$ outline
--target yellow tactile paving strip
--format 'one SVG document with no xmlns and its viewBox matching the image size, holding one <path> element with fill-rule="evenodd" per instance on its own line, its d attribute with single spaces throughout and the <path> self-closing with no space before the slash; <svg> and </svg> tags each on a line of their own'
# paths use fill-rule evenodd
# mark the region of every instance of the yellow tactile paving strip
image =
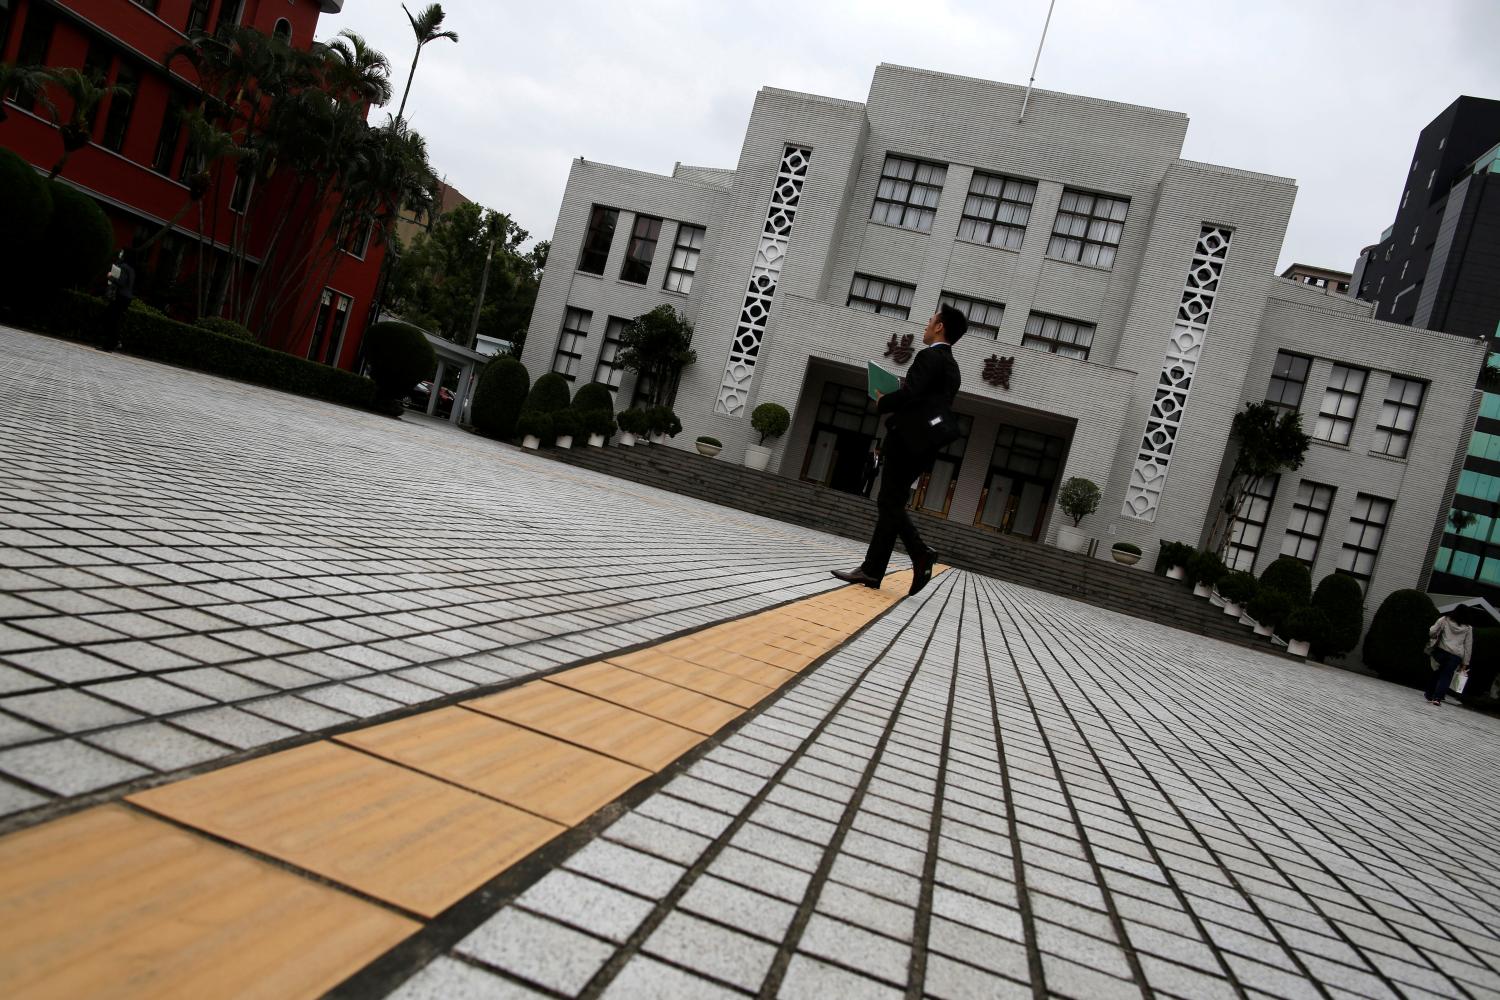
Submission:
<svg viewBox="0 0 1500 1000">
<path fill-rule="evenodd" d="M 126 804 L 98 807 L 0 839 L 0 997 L 312 997 L 342 981 L 450 906 L 737 719 L 901 599 L 910 580 L 906 573 L 893 575 L 882 590 L 848 587 L 639 651 L 572 668 L 503 692 L 279 752 L 129 796 Z M 364 894 L 365 900 L 196 834 L 196 829 Z"/>
</svg>

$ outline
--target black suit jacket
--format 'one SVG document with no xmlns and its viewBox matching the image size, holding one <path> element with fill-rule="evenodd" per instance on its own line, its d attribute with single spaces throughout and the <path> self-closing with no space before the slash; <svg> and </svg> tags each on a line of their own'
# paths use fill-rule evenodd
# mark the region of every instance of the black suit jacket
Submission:
<svg viewBox="0 0 1500 1000">
<path fill-rule="evenodd" d="M 930 422 L 935 417 L 951 418 L 951 405 L 961 385 L 961 375 L 950 345 L 942 342 L 927 347 L 918 353 L 900 389 L 882 396 L 877 405 L 878 412 L 887 414 L 886 454 L 894 462 L 898 457 L 927 464 L 937 453 L 930 443 Z"/>
</svg>

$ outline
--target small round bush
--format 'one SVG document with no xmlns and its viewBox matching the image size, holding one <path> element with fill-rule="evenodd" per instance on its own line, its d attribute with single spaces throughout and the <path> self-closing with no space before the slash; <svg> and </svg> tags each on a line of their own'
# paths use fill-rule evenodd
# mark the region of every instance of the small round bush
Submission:
<svg viewBox="0 0 1500 1000">
<path fill-rule="evenodd" d="M 1090 480 L 1080 477 L 1072 477 L 1063 483 L 1059 491 L 1057 502 L 1059 507 L 1072 522 L 1076 528 L 1082 519 L 1096 511 L 1100 502 L 1101 494 L 1098 486 Z"/>
<path fill-rule="evenodd" d="M 1320 642 L 1328 628 L 1328 618 L 1321 610 L 1308 606 L 1303 606 L 1291 612 L 1278 629 L 1278 633 L 1287 641 L 1306 641 L 1310 643 Z"/>
<path fill-rule="evenodd" d="M 1216 588 L 1220 597 L 1227 602 L 1242 605 L 1254 598 L 1257 588 L 1256 580 L 1252 574 L 1243 571 L 1229 572 L 1217 582 Z"/>
<path fill-rule="evenodd" d="M 582 432 L 583 422 L 577 411 L 571 408 L 566 408 L 550 415 L 552 420 L 552 431 L 555 438 L 568 437 L 578 437 Z"/>
<path fill-rule="evenodd" d="M 104 283 L 114 252 L 114 231 L 104 212 L 91 197 L 54 180 L 50 185 L 52 212 L 40 242 L 31 250 L 32 293 L 50 293 L 60 289 L 86 289 Z M 137 284 L 142 277 L 137 266 Z"/>
<path fill-rule="evenodd" d="M 715 438 L 710 436 L 701 436 L 696 439 L 697 442 L 716 447 L 722 447 L 722 442 Z"/>
<path fill-rule="evenodd" d="M 1341 656 L 1353 650 L 1358 643 L 1363 629 L 1363 594 L 1357 582 L 1346 574 L 1335 573 L 1323 578 L 1312 598 L 1312 606 L 1322 610 L 1328 617 L 1329 627 L 1321 643 L 1313 649 L 1313 655 L 1320 660 L 1327 656 Z"/>
<path fill-rule="evenodd" d="M 581 412 L 586 434 L 599 436 L 607 439 L 613 435 L 618 427 L 612 409 L 599 408 Z"/>
<path fill-rule="evenodd" d="M 779 404 L 768 402 L 757 406 L 752 413 L 751 420 L 752 429 L 760 435 L 759 442 L 763 446 L 768 439 L 774 439 L 786 433 L 790 423 L 790 413 Z"/>
<path fill-rule="evenodd" d="M 1112 545 L 1112 549 L 1131 554 L 1138 555 L 1142 554 L 1141 548 L 1134 543 L 1122 541 L 1123 542 L 1117 542 Z"/>
<path fill-rule="evenodd" d="M 1187 561 L 1194 552 L 1193 547 L 1184 543 L 1163 541 L 1159 547 L 1156 569 L 1157 574 L 1164 575 L 1171 567 L 1181 567 L 1186 568 Z"/>
<path fill-rule="evenodd" d="M 1228 571 L 1221 558 L 1214 552 L 1204 550 L 1195 552 L 1189 559 L 1186 567 L 1187 579 L 1193 584 L 1215 585 Z"/>
<path fill-rule="evenodd" d="M 256 338 L 252 332 L 241 324 L 222 317 L 201 317 L 193 325 L 201 329 L 247 342 L 255 342 Z"/>
<path fill-rule="evenodd" d="M 1260 624 L 1269 626 L 1275 629 L 1295 609 L 1291 598 L 1283 592 L 1261 586 L 1245 608 L 1248 615 Z"/>
<path fill-rule="evenodd" d="M 674 437 L 683 430 L 680 420 L 669 406 L 655 407 L 648 411 L 648 420 L 651 434 L 662 434 L 670 438 Z"/>
<path fill-rule="evenodd" d="M 614 410 L 614 394 L 606 383 L 596 382 L 591 382 L 579 388 L 574 396 L 571 404 L 574 409 L 580 411 L 590 411 L 598 409 Z"/>
<path fill-rule="evenodd" d="M 649 422 L 646 410 L 639 408 L 631 408 L 619 414 L 617 419 L 619 428 L 623 431 L 638 436 L 646 435 Z"/>
<path fill-rule="evenodd" d="M 1428 641 L 1428 631 L 1439 614 L 1427 593 L 1412 589 L 1396 590 L 1386 597 L 1374 615 L 1363 643 L 1362 658 L 1366 665 L 1391 679 L 1417 686 L 1425 686 L 1430 680 L 1430 670 L 1424 649 Z"/>
<path fill-rule="evenodd" d="M 437 364 L 437 355 L 421 330 L 414 326 L 397 321 L 384 321 L 376 324 L 369 329 L 365 339 L 365 352 L 377 390 L 377 395 L 382 399 L 399 399 L 407 395 L 416 384 L 431 377 Z"/>
<path fill-rule="evenodd" d="M 0 219 L 4 220 L 5 236 L 0 241 L 0 306 L 23 298 L 29 281 L 29 261 L 42 241 L 53 211 L 52 190 L 46 180 L 18 155 L 8 149 L 0 148 Z"/>
<path fill-rule="evenodd" d="M 553 415 L 534 410 L 529 410 L 522 413 L 516 423 L 516 436 L 533 436 L 539 439 L 542 446 L 549 446 L 552 442 L 554 430 Z"/>
<path fill-rule="evenodd" d="M 537 379 L 526 401 L 524 410 L 534 410 L 540 413 L 551 414 L 567 408 L 571 400 L 569 383 L 560 373 L 548 372 Z"/>
<path fill-rule="evenodd" d="M 1311 576 L 1306 564 L 1289 556 L 1281 556 L 1271 563 L 1261 574 L 1259 582 L 1261 587 L 1280 591 L 1287 594 L 1297 606 L 1308 605 L 1311 598 Z"/>
<path fill-rule="evenodd" d="M 530 387 L 530 376 L 523 364 L 511 355 L 490 360 L 481 370 L 471 405 L 471 417 L 477 430 L 488 437 L 505 440 L 514 436 L 518 419 L 527 398 Z"/>
</svg>

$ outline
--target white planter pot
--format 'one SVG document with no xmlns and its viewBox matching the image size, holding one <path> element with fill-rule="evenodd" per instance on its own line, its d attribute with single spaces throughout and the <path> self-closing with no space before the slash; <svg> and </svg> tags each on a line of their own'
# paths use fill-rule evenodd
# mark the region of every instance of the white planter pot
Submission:
<svg viewBox="0 0 1500 1000">
<path fill-rule="evenodd" d="M 1309 654 L 1310 648 L 1310 642 L 1303 640 L 1292 640 L 1287 643 L 1287 649 L 1288 653 L 1294 656 L 1305 657 Z"/>
<path fill-rule="evenodd" d="M 1173 566 L 1168 568 L 1165 575 L 1169 579 L 1182 581 L 1185 577 L 1185 568 L 1181 566 Z"/>
<path fill-rule="evenodd" d="M 1202 598 L 1207 598 L 1211 596 L 1212 592 L 1211 586 L 1205 583 L 1199 583 L 1194 586 L 1193 592 L 1194 596 Z"/>
<path fill-rule="evenodd" d="M 1253 628 L 1259 624 L 1243 609 L 1238 620 L 1239 624 Z"/>
<path fill-rule="evenodd" d="M 1133 553 L 1111 548 L 1111 555 L 1114 561 L 1120 564 L 1128 566 L 1135 565 L 1141 558 L 1140 554 Z"/>
<path fill-rule="evenodd" d="M 649 440 L 654 445 L 660 445 L 665 443 L 668 437 L 663 433 L 650 435 Z"/>
<path fill-rule="evenodd" d="M 572 435 L 558 436 L 555 440 L 556 447 L 563 449 L 571 449 L 573 441 Z"/>
<path fill-rule="evenodd" d="M 1226 605 L 1224 599 L 1220 596 L 1215 588 L 1210 590 L 1209 599 L 1211 604 L 1216 607 L 1222 608 Z"/>
<path fill-rule="evenodd" d="M 636 443 L 636 437 L 634 433 L 626 431 L 620 431 L 619 445 L 623 447 L 633 447 Z"/>
<path fill-rule="evenodd" d="M 772 453 L 771 449 L 760 445 L 746 445 L 744 464 L 747 468 L 758 471 L 764 471 L 768 466 Z"/>
<path fill-rule="evenodd" d="M 1242 613 L 1242 607 L 1237 603 L 1226 601 L 1223 605 L 1223 610 L 1226 615 L 1230 615 L 1238 619 Z"/>
<path fill-rule="evenodd" d="M 1288 646 L 1288 642 L 1273 632 L 1271 638 L 1273 645 L 1279 646 L 1284 648 Z"/>
<path fill-rule="evenodd" d="M 1056 547 L 1064 551 L 1083 554 L 1087 552 L 1090 540 L 1088 533 L 1079 528 L 1068 525 L 1060 525 L 1058 529 Z"/>
<path fill-rule="evenodd" d="M 722 449 L 722 445 L 714 445 L 702 442 L 695 442 L 696 448 L 699 454 L 708 457 L 714 457 L 718 455 Z"/>
<path fill-rule="evenodd" d="M 531 450 L 538 450 L 540 443 L 539 439 L 533 435 L 526 435 L 523 439 L 522 444 L 523 448 Z"/>
<path fill-rule="evenodd" d="M 1254 634 L 1260 636 L 1271 636 L 1273 633 L 1273 626 L 1265 623 L 1257 623 L 1254 628 Z"/>
<path fill-rule="evenodd" d="M 589 447 L 603 447 L 605 442 L 604 436 L 599 434 L 590 434 L 587 443 Z"/>
</svg>

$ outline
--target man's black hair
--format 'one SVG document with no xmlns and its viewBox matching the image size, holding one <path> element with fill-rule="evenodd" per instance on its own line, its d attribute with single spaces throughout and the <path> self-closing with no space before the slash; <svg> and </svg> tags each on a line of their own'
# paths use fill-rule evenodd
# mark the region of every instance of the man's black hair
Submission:
<svg viewBox="0 0 1500 1000">
<path fill-rule="evenodd" d="M 942 304 L 939 311 L 944 333 L 944 338 L 948 344 L 956 344 L 967 331 L 968 323 L 967 317 L 958 309 L 951 305 Z"/>
</svg>

